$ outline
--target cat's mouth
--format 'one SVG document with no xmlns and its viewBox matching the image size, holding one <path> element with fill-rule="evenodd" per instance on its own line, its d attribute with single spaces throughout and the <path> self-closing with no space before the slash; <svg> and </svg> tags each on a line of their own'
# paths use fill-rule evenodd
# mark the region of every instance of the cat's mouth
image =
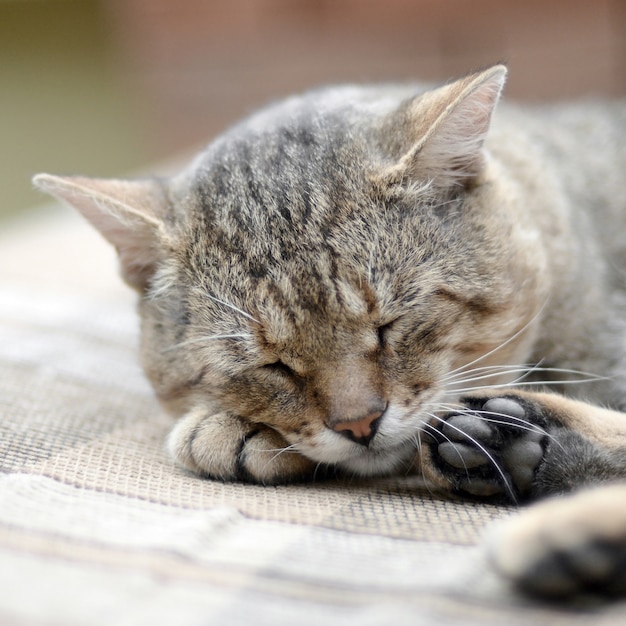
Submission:
<svg viewBox="0 0 626 626">
<path fill-rule="evenodd" d="M 390 474 L 410 467 L 416 458 L 418 449 L 415 441 L 407 440 L 395 446 L 377 449 L 365 448 L 356 452 L 353 456 L 349 456 L 335 463 L 335 466 L 351 474 L 363 476 L 377 476 Z"/>
<path fill-rule="evenodd" d="M 317 433 L 310 441 L 300 442 L 298 446 L 299 451 L 314 461 L 334 466 L 352 474 L 363 476 L 384 475 L 408 468 L 417 457 L 421 442 L 421 438 L 426 422 L 420 411 L 410 412 L 390 403 L 384 414 L 372 421 L 370 433 L 358 438 L 351 430 L 349 435 L 337 432 L 336 428 L 326 427 Z"/>
</svg>

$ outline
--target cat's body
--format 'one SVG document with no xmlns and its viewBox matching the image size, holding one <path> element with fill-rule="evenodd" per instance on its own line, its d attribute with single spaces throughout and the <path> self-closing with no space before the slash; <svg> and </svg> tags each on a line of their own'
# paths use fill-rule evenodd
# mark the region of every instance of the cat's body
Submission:
<svg viewBox="0 0 626 626">
<path fill-rule="evenodd" d="M 626 240 L 626 104 L 594 104 L 530 111 L 503 106 L 491 120 L 506 73 L 498 66 L 433 91 L 415 87 L 333 88 L 290 99 L 249 118 L 214 142 L 184 173 L 170 180 L 125 182 L 39 176 L 37 184 L 76 205 L 118 249 L 126 280 L 141 292 L 143 364 L 161 402 L 179 418 L 168 443 L 173 454 L 184 467 L 213 478 L 275 482 L 312 476 L 323 467 L 364 475 L 417 470 L 438 490 L 484 497 L 502 494 L 517 500 L 626 477 L 626 416 L 554 394 L 516 391 L 515 383 L 537 380 L 564 383 L 559 390 L 617 410 L 626 406 Z"/>
</svg>

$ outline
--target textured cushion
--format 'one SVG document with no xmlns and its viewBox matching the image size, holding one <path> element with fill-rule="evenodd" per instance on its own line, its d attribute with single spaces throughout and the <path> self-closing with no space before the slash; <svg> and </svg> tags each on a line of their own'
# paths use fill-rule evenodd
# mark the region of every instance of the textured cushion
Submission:
<svg viewBox="0 0 626 626">
<path fill-rule="evenodd" d="M 136 361 L 137 325 L 133 294 L 117 279 L 114 253 L 73 213 L 52 207 L 4 230 L 0 237 L 0 577 L 0 624 L 123 624 L 326 624 L 467 624 L 588 623 L 588 615 L 534 605 L 515 595 L 487 566 L 479 539 L 490 522 L 509 513 L 506 508 L 437 500 L 422 489 L 415 478 L 320 483 L 273 487 L 221 483 L 197 478 L 172 465 L 162 447 L 170 422 L 158 407 Z M 623 623 L 624 605 L 611 605 L 594 615 L 594 623 Z"/>
</svg>

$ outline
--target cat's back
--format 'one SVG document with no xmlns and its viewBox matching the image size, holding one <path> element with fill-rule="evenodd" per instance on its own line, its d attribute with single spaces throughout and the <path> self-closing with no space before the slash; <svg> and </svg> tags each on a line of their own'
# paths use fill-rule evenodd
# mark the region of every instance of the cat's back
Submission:
<svg viewBox="0 0 626 626">
<path fill-rule="evenodd" d="M 504 103 L 496 112 L 486 144 L 489 151 L 505 165 L 509 175 L 517 178 L 522 186 L 529 190 L 538 189 L 548 198 L 547 207 L 559 205 L 570 214 L 570 220 L 581 238 L 596 237 L 603 247 L 620 267 L 626 260 L 626 246 L 621 235 L 626 224 L 626 99 L 607 101 L 587 99 L 575 102 L 540 106 L 522 106 Z"/>
<path fill-rule="evenodd" d="M 516 143 L 530 151 L 528 156 L 535 158 L 542 155 L 549 160 L 548 166 L 561 165 L 564 173 L 583 164 L 591 177 L 601 172 L 610 172 L 626 160 L 626 100 L 610 100 L 589 99 L 542 106 L 523 106 L 518 104 L 503 102 L 495 112 L 490 133 L 486 142 L 489 149 L 508 159 L 517 150 Z"/>
</svg>

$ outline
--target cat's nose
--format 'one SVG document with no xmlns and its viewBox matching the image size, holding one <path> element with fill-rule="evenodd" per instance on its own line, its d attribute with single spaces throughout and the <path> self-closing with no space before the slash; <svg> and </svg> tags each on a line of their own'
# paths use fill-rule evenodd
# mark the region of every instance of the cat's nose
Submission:
<svg viewBox="0 0 626 626">
<path fill-rule="evenodd" d="M 332 429 L 347 438 L 361 445 L 368 446 L 375 435 L 381 420 L 384 410 L 371 411 L 362 419 L 339 422 L 332 425 Z"/>
</svg>

